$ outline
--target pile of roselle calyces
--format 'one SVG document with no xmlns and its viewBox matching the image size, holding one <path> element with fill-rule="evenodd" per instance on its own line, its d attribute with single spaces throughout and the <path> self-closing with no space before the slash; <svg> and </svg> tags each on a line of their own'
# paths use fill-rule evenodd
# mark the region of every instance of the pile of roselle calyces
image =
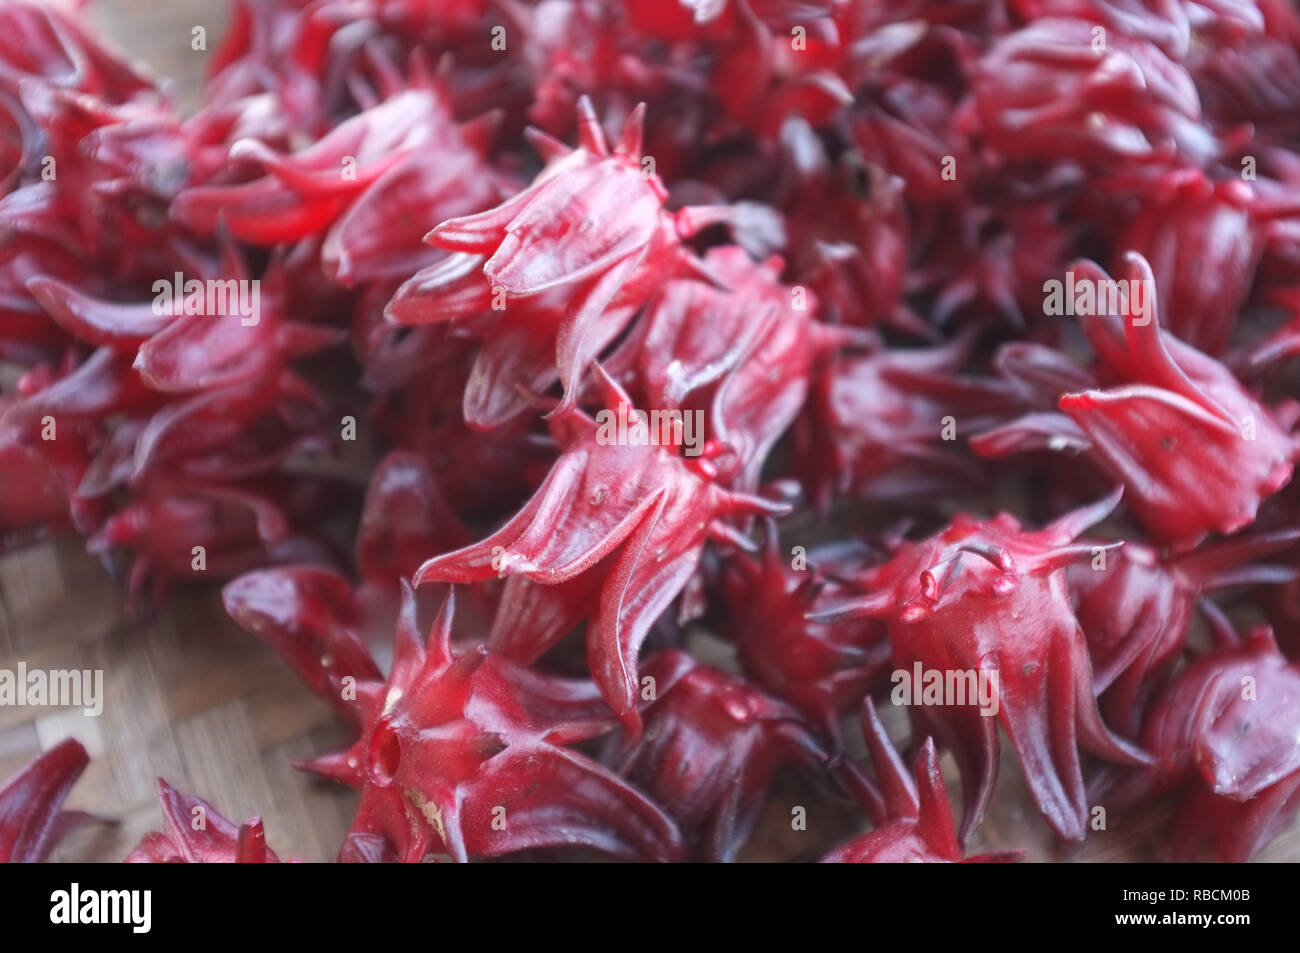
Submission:
<svg viewBox="0 0 1300 953">
<path fill-rule="evenodd" d="M 281 653 L 308 689 L 334 705 L 356 739 L 299 767 L 360 792 L 340 860 L 734 860 L 770 818 L 797 832 L 808 820 L 774 790 L 819 791 L 841 820 L 836 839 L 791 861 L 1015 861 L 1021 851 L 979 854 L 981 820 L 1010 785 L 1028 791 L 1025 836 L 1069 846 L 1157 811 L 1162 859 L 1248 860 L 1294 819 L 1300 806 L 1300 394 L 1300 16 L 1288 0 L 235 0 L 228 31 L 210 56 L 200 109 L 183 115 L 155 80 L 103 46 L 71 12 L 7 0 L 0 4 L 0 548 L 72 533 L 121 574 L 134 610 L 145 613 L 176 586 L 219 583 L 234 622 Z M 40 860 L 82 815 L 61 810 L 87 754 L 71 740 L 52 749 L 0 791 L 0 860 Z M 274 837 L 160 781 L 165 828 L 139 844 L 129 861 L 275 861 Z M 364 485 L 331 464 L 356 441 L 373 450 Z M 997 783 L 1003 743 L 1023 779 Z"/>
</svg>

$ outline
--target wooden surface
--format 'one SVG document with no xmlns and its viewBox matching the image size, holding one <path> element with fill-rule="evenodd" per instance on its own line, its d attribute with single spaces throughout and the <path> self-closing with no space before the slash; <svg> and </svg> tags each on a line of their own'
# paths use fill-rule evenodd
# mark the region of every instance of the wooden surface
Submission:
<svg viewBox="0 0 1300 953">
<path fill-rule="evenodd" d="M 0 781 L 7 778 L 41 751 L 70 735 L 82 741 L 93 758 L 68 805 L 115 821 L 78 830 L 57 849 L 54 860 L 118 860 L 160 822 L 153 781 L 161 775 L 185 791 L 204 797 L 236 823 L 258 812 L 264 817 L 269 843 L 283 856 L 318 861 L 333 859 L 356 803 L 351 791 L 316 781 L 292 768 L 289 762 L 338 747 L 347 740 L 344 727 L 326 706 L 305 693 L 283 662 L 226 619 L 215 588 L 179 590 L 150 618 L 125 614 L 120 585 L 74 540 L 64 540 L 0 559 L 0 668 L 14 668 L 21 659 L 31 668 L 104 669 L 106 701 L 99 719 L 60 709 L 0 708 Z M 193 104 L 204 55 L 190 51 L 190 28 L 204 24 L 213 49 L 225 20 L 224 0 L 98 0 L 87 13 L 106 34 L 160 72 L 175 78 L 179 102 Z M 1157 809 L 1136 817 L 1111 818 L 1111 830 L 1092 835 L 1082 850 L 1060 854 L 1028 800 L 1016 765 L 1004 746 L 1003 765 L 994 806 L 982 830 L 980 847 L 1024 847 L 1030 860 L 1064 859 L 1110 861 L 1151 858 L 1158 842 L 1164 813 Z M 745 853 L 746 859 L 813 858 L 832 843 L 847 813 L 799 783 L 790 782 L 776 790 L 760 830 Z M 1262 861 L 1300 859 L 1300 824 L 1295 824 L 1259 856 Z M 797 803 L 808 807 L 808 831 L 790 831 L 790 807 Z M 907 732 L 899 710 L 885 712 L 897 739 Z M 951 758 L 944 758 L 945 773 L 952 778 Z"/>
<path fill-rule="evenodd" d="M 302 690 L 294 675 L 273 654 L 225 619 L 216 589 L 179 591 L 150 619 L 124 614 L 119 585 L 73 540 L 40 547 L 0 560 L 0 667 L 13 669 L 18 659 L 34 669 L 103 669 L 105 702 L 99 718 L 75 710 L 0 707 L 0 778 L 7 778 L 38 753 L 70 735 L 85 744 L 93 760 L 69 799 L 69 805 L 117 821 L 76 831 L 57 851 L 54 859 L 118 860 L 161 821 L 153 783 L 160 775 L 187 792 L 198 793 L 236 823 L 260 812 L 278 852 L 308 860 L 331 860 L 346 830 L 355 799 L 348 790 L 316 781 L 292 768 L 291 762 L 331 748 L 347 739 L 331 710 Z"/>
</svg>

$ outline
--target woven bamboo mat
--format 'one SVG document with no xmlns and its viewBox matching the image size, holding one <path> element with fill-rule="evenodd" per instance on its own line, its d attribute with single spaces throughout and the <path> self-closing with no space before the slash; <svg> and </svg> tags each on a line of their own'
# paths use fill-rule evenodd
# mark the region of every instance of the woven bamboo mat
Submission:
<svg viewBox="0 0 1300 953">
<path fill-rule="evenodd" d="M 153 781 L 161 775 L 186 792 L 201 795 L 235 823 L 261 813 L 271 845 L 283 856 L 318 862 L 333 859 L 356 805 L 353 793 L 294 771 L 290 762 L 336 748 L 347 741 L 346 729 L 325 705 L 306 693 L 281 660 L 226 619 L 216 589 L 182 588 L 149 616 L 126 614 L 119 584 L 74 539 L 43 544 L 0 559 L 0 668 L 14 668 L 20 659 L 31 668 L 104 670 L 106 700 L 100 718 L 86 717 L 78 710 L 0 707 L 0 781 L 7 778 L 42 751 L 70 735 L 85 744 L 93 760 L 68 801 L 70 806 L 114 821 L 77 830 L 55 851 L 54 860 L 119 860 L 149 831 L 161 825 Z M 178 102 L 194 103 L 205 56 L 190 49 L 191 28 L 205 25 L 211 50 L 225 27 L 225 0 L 96 0 L 87 12 L 101 31 L 161 74 L 175 79 Z M 1111 830 L 1093 834 L 1079 852 L 1061 854 L 1030 803 L 1014 761 L 1005 750 L 997 797 L 980 836 L 979 848 L 1025 847 L 1029 859 L 1118 861 L 1151 858 L 1160 838 L 1161 811 L 1111 821 Z M 846 814 L 801 787 L 778 788 L 763 820 L 744 857 L 753 860 L 816 856 L 842 828 Z M 1259 856 L 1264 861 L 1300 860 L 1300 825 L 1296 823 Z M 791 831 L 792 804 L 809 804 L 807 832 Z M 901 711 L 885 712 L 902 734 Z M 944 758 L 945 774 L 951 778 L 951 759 Z"/>
</svg>

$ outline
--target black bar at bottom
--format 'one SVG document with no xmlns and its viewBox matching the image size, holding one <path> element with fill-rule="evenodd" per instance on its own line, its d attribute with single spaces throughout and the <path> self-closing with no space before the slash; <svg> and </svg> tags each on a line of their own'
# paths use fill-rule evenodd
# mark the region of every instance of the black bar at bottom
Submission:
<svg viewBox="0 0 1300 953">
<path fill-rule="evenodd" d="M 330 865 L 167 866 L 53 865 L 0 867 L 0 915 L 10 950 L 28 936 L 79 941 L 147 942 L 185 940 L 255 942 L 397 943 L 400 936 L 438 947 L 478 940 L 495 945 L 515 931 L 529 940 L 586 947 L 622 935 L 726 943 L 753 936 L 775 943 L 788 937 L 807 944 L 846 932 L 868 946 L 897 931 L 925 939 L 1058 941 L 1066 937 L 1141 935 L 1182 939 L 1194 933 L 1230 942 L 1250 931 L 1290 929 L 1295 905 L 1294 868 L 1289 865 L 755 865 L 707 866 L 484 864 L 462 866 L 431 864 L 418 867 Z"/>
</svg>

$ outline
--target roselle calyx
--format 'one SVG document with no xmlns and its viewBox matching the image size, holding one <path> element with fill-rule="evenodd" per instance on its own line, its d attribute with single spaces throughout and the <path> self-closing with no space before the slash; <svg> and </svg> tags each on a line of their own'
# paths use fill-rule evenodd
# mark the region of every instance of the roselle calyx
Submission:
<svg viewBox="0 0 1300 953">
<path fill-rule="evenodd" d="M 1290 482 L 1300 442 L 1293 430 L 1300 408 L 1293 400 L 1270 409 L 1248 391 L 1227 367 L 1162 330 L 1154 276 L 1144 258 L 1130 252 L 1126 288 L 1140 288 L 1138 296 L 1120 295 L 1118 312 L 1080 317 L 1080 322 L 1097 356 L 1096 386 L 1073 392 L 1063 389 L 1058 402 L 1061 414 L 1033 414 L 977 437 L 971 444 L 977 452 L 997 458 L 1020 449 L 1046 448 L 1086 456 L 1125 487 L 1127 505 L 1158 540 L 1180 551 L 1192 548 L 1212 532 L 1232 534 L 1254 521 L 1261 502 Z M 1075 262 L 1072 272 L 1097 287 L 1112 279 L 1092 262 Z"/>
<path fill-rule="evenodd" d="M 1300 530 L 1244 533 L 1180 555 L 1164 554 L 1149 545 L 1130 540 L 1119 550 L 1109 555 L 1105 572 L 1096 572 L 1086 563 L 1073 564 L 1065 570 L 1076 614 L 1085 633 L 1093 666 L 1093 683 L 1106 719 L 1125 737 L 1137 739 L 1146 702 L 1185 647 L 1196 609 L 1209 593 L 1229 587 L 1284 583 L 1297 578 L 1295 568 L 1256 561 L 1290 546 L 1300 539 Z"/>
<path fill-rule="evenodd" d="M 1114 736 L 1103 723 L 1097 706 L 1085 636 L 1070 604 L 1064 567 L 1078 561 L 1104 559 L 1107 547 L 1075 543 L 1082 530 L 1108 515 L 1121 497 L 1118 493 L 1061 517 L 1040 531 L 1027 531 L 1007 512 L 983 522 L 962 513 L 937 535 L 919 543 L 904 543 L 889 562 L 856 578 L 853 583 L 870 594 L 811 617 L 824 623 L 863 615 L 885 620 L 896 670 L 972 673 L 994 685 L 996 705 L 981 707 L 978 700 L 949 698 L 908 708 L 915 724 L 955 754 L 962 774 L 964 805 L 962 840 L 965 844 L 983 817 L 997 776 L 998 725 L 1002 724 L 1018 756 L 1032 797 L 1049 824 L 1066 841 L 1083 840 L 1087 811 L 1078 748 L 1119 763 L 1142 765 L 1151 760 L 1144 752 Z"/>
<path fill-rule="evenodd" d="M 614 724 L 591 682 L 560 679 L 521 667 L 480 647 L 458 654 L 450 643 L 453 597 L 449 596 L 424 643 L 418 632 L 413 594 L 407 586 L 398 622 L 394 660 L 387 681 L 357 681 L 352 702 L 364 726 L 359 740 L 347 751 L 314 759 L 305 768 L 360 789 L 362 801 L 339 859 L 420 861 L 440 852 L 460 861 L 546 847 L 585 847 L 625 859 L 677 860 L 685 854 L 681 833 L 661 809 L 606 769 L 567 747 L 607 732 Z"/>
<path fill-rule="evenodd" d="M 776 772 L 789 762 L 815 772 L 823 767 L 828 758 L 795 710 L 738 677 L 696 662 L 685 652 L 671 650 L 649 658 L 642 667 L 644 733 L 617 759 L 619 774 L 640 786 L 678 822 L 699 860 L 731 862 L 755 826 Z"/>
<path fill-rule="evenodd" d="M 1131 773 L 1098 798 L 1120 808 L 1171 792 L 1176 799 L 1167 843 L 1170 859 L 1184 861 L 1210 859 L 1226 862 L 1246 862 L 1300 810 L 1300 747 L 1295 743 L 1300 724 L 1300 669 L 1281 654 L 1269 628 L 1255 629 L 1239 640 L 1224 623 L 1217 627 L 1218 646 L 1182 669 L 1154 701 L 1143 727 L 1143 742 L 1158 760 L 1145 771 Z"/>
<path fill-rule="evenodd" d="M 626 393 L 597 365 L 596 373 L 606 405 L 602 424 L 576 412 L 551 426 L 564 451 L 537 493 L 513 519 L 484 541 L 428 560 L 415 575 L 416 585 L 432 581 L 470 583 L 496 577 L 521 576 L 544 586 L 589 585 L 587 645 L 591 673 L 604 696 L 633 736 L 639 731 L 637 653 L 653 621 L 683 589 L 695 570 L 705 541 L 744 542 L 725 520 L 728 516 L 781 514 L 787 506 L 720 487 L 707 452 L 697 457 L 684 456 L 672 445 L 617 441 L 616 434 L 636 431 L 635 409 Z M 552 625 L 539 641 L 511 637 L 512 655 L 531 662 L 568 630 Z"/>
<path fill-rule="evenodd" d="M 938 758 L 933 739 L 927 738 L 920 750 L 912 779 L 885 731 L 870 696 L 862 702 L 861 727 L 877 774 L 873 780 L 853 762 L 846 762 L 843 769 L 849 785 L 873 819 L 876 829 L 836 848 L 821 860 L 825 863 L 886 863 L 905 862 L 958 863 L 1009 862 L 1021 859 L 1022 851 L 1006 851 L 966 858 L 957 839 L 951 808 L 938 764 Z"/>
<path fill-rule="evenodd" d="M 279 857 L 267 845 L 262 819 L 256 816 L 239 825 L 231 823 L 202 799 L 184 794 L 160 778 L 157 787 L 166 831 L 149 833 L 125 859 L 125 863 L 279 863 Z"/>
<path fill-rule="evenodd" d="M 880 686 L 887 677 L 890 650 L 883 623 L 870 617 L 834 623 L 812 622 L 806 617 L 843 599 L 843 593 L 829 583 L 822 570 L 835 571 L 841 567 L 821 565 L 814 549 L 805 568 L 794 568 L 779 548 L 775 525 L 769 519 L 765 544 L 757 556 L 737 552 L 725 564 L 721 584 L 724 612 L 718 627 L 736 644 L 742 670 L 762 688 L 789 703 L 824 730 L 838 752 L 840 741 L 840 715 L 853 709 L 870 689 Z M 850 575 L 847 566 L 839 574 Z"/>
<path fill-rule="evenodd" d="M 550 414 L 568 413 L 577 403 L 579 382 L 592 362 L 628 325 L 637 310 L 667 278 L 701 273 L 701 265 L 682 240 L 707 226 L 728 220 L 728 210 L 684 208 L 672 214 L 664 209 L 668 190 L 641 157 L 644 105 L 635 109 L 626 121 L 621 139 L 611 150 L 589 99 L 579 100 L 579 146 L 575 150 L 539 132 L 531 140 L 549 162 L 530 186 L 489 211 L 444 221 L 428 234 L 426 241 L 453 254 L 412 277 L 398 291 L 385 313 L 398 323 L 469 322 L 486 343 L 476 374 L 497 393 L 482 394 L 473 406 L 510 404 L 517 384 L 543 390 L 558 378 L 565 396 Z M 488 427 L 503 420 L 498 411 L 466 416 Z M 511 355 L 492 339 L 510 338 Z"/>
<path fill-rule="evenodd" d="M 0 788 L 0 863 L 36 863 L 45 861 L 59 840 L 72 829 L 90 819 L 87 814 L 61 811 L 62 803 L 90 760 L 82 744 L 73 739 L 67 739 L 44 753 Z"/>
</svg>

